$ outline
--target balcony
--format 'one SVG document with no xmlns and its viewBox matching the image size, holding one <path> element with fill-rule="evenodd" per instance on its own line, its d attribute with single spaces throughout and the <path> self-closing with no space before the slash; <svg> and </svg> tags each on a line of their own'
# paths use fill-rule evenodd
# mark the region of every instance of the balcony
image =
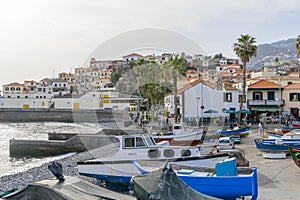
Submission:
<svg viewBox="0 0 300 200">
<path fill-rule="evenodd" d="M 248 106 L 277 106 L 281 105 L 283 106 L 285 105 L 285 101 L 283 100 L 248 100 L 247 103 Z"/>
</svg>

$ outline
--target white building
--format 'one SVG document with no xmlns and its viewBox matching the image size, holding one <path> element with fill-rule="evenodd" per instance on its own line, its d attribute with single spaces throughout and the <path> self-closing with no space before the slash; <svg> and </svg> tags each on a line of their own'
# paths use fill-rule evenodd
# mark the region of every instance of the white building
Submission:
<svg viewBox="0 0 300 200">
<path fill-rule="evenodd" d="M 136 53 L 132 53 L 127 55 L 122 57 L 123 62 L 128 62 L 133 61 L 134 62 L 138 61 L 139 58 L 143 58 L 143 56 L 139 54 Z"/>
<path fill-rule="evenodd" d="M 189 118 L 204 117 L 204 118 L 211 117 L 217 117 L 221 116 L 224 117 L 229 115 L 223 111 L 225 110 L 230 109 L 238 109 L 239 107 L 238 98 L 239 94 L 237 90 L 233 90 L 227 91 L 222 87 L 218 88 L 215 84 L 199 79 L 184 86 L 178 90 L 178 112 L 182 115 L 183 119 Z M 169 111 L 171 115 L 174 115 L 174 95 L 172 94 L 165 97 L 165 108 Z M 216 113 L 203 113 L 208 110 L 213 110 L 218 112 Z"/>
</svg>

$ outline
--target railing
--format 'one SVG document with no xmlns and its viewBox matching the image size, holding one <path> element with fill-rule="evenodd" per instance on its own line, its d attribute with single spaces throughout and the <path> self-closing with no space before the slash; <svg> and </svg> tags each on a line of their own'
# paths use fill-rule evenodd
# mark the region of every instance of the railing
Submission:
<svg viewBox="0 0 300 200">
<path fill-rule="evenodd" d="M 285 101 L 283 100 L 248 100 L 247 102 L 248 106 L 279 106 L 279 105 L 283 106 L 285 105 Z"/>
</svg>

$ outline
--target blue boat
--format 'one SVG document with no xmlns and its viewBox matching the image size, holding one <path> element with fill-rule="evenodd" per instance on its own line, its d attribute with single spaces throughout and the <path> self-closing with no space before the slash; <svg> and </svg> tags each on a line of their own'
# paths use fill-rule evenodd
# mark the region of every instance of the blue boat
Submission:
<svg viewBox="0 0 300 200">
<path fill-rule="evenodd" d="M 283 152 L 288 153 L 289 151 L 288 147 L 289 145 L 296 148 L 300 148 L 300 139 L 297 140 L 293 139 L 285 139 L 279 138 L 277 139 L 255 139 L 254 141 L 256 146 L 260 151 L 265 152 Z"/>
<path fill-rule="evenodd" d="M 240 136 L 241 138 L 248 137 L 250 129 L 250 127 L 244 127 L 242 128 L 237 128 L 226 130 L 222 130 L 220 131 L 220 135 L 225 137 L 230 136 Z"/>
<path fill-rule="evenodd" d="M 194 167 L 188 166 L 176 165 L 172 165 L 173 169 L 181 180 L 196 191 L 210 196 L 228 200 L 232 200 L 238 198 L 251 196 L 251 199 L 253 200 L 257 199 L 258 195 L 258 191 L 257 168 L 236 168 L 236 159 L 228 159 L 217 164 L 215 168 Z M 137 166 L 141 172 L 145 173 L 147 171 L 145 169 L 138 165 Z"/>
</svg>

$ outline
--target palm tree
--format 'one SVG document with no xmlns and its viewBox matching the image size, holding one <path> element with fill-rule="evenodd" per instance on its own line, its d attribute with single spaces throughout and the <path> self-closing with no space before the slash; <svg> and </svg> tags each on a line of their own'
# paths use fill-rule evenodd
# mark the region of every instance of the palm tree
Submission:
<svg viewBox="0 0 300 200">
<path fill-rule="evenodd" d="M 247 62 L 249 62 L 251 57 L 254 56 L 256 56 L 257 48 L 257 47 L 254 43 L 256 42 L 254 38 L 247 34 L 248 35 L 241 35 L 241 37 L 237 39 L 239 41 L 238 42 L 234 44 L 234 50 L 236 54 L 240 59 L 242 61 L 243 73 L 243 74 L 242 97 L 240 105 L 240 110 L 242 110 L 243 106 L 244 101 L 245 103 L 246 98 L 245 94 L 246 84 L 246 66 Z M 241 122 L 242 116 L 243 115 L 240 115 L 239 122 Z"/>
<path fill-rule="evenodd" d="M 182 57 L 180 57 L 177 55 L 171 57 L 167 65 L 168 67 L 169 72 L 171 72 L 171 76 L 173 81 L 174 95 L 174 111 L 175 123 L 177 123 L 178 117 L 178 113 L 177 109 L 178 105 L 178 96 L 177 98 L 178 92 L 178 88 L 177 86 L 178 78 L 180 75 L 185 76 L 186 72 L 184 68 L 185 68 L 186 64 L 186 60 Z"/>
<path fill-rule="evenodd" d="M 297 57 L 299 57 L 300 55 L 300 34 L 297 38 L 295 45 L 297 52 Z M 300 66 L 298 70 L 299 74 L 299 78 L 300 76 Z"/>
</svg>

